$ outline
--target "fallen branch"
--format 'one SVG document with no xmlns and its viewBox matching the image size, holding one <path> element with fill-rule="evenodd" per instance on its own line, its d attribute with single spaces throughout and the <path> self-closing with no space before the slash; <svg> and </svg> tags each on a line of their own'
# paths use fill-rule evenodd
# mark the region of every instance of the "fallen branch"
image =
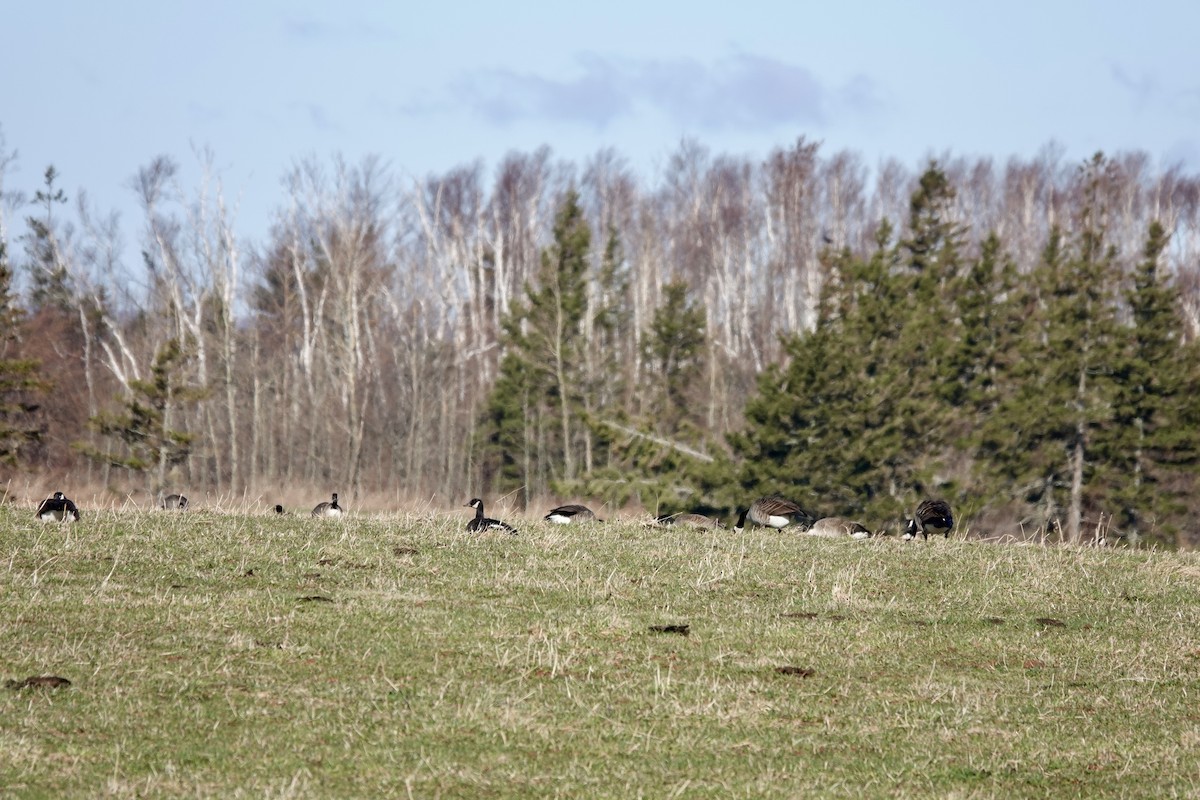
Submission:
<svg viewBox="0 0 1200 800">
<path fill-rule="evenodd" d="M 629 435 L 645 439 L 655 443 L 672 449 L 684 454 L 711 464 L 715 460 L 712 456 L 683 444 L 661 437 L 643 432 L 616 422 L 602 419 L 601 423 Z"/>
</svg>

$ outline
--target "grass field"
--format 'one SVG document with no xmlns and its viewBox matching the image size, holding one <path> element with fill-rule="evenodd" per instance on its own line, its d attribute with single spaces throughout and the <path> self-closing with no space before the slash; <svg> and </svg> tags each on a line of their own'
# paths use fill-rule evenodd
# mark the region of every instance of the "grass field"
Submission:
<svg viewBox="0 0 1200 800">
<path fill-rule="evenodd" d="M 647 528 L 634 523 L 557 527 L 526 521 L 519 536 L 466 534 L 467 509 L 435 518 L 350 516 L 340 521 L 186 512 L 92 512 L 74 526 L 36 522 L 29 509 L 0 508 L 0 680 L 52 674 L 71 680 L 70 687 L 0 689 L 0 797 L 472 797 L 722 797 L 1200 797 L 1200 559 L 1196 554 L 1011 546 L 958 541 L 829 541 L 757 529 L 742 534 Z"/>
</svg>

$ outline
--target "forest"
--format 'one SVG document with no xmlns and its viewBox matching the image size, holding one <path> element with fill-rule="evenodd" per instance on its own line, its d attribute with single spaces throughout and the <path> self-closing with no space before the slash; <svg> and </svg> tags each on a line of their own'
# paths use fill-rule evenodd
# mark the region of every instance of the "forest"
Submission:
<svg viewBox="0 0 1200 800">
<path fill-rule="evenodd" d="M 1200 177 L 1132 151 L 1069 162 L 1053 143 L 1028 160 L 941 155 L 911 167 L 892 160 L 868 167 L 858 155 L 801 138 L 759 160 L 714 153 L 697 141 L 682 140 L 658 176 L 637 175 L 616 150 L 602 150 L 581 164 L 557 160 L 548 147 L 421 178 L 400 175 L 379 159 L 300 159 L 284 178 L 270 230 L 260 242 L 240 238 L 212 153 L 200 152 L 203 180 L 184 186 L 178 161 L 159 155 L 134 171 L 130 184 L 142 211 L 136 243 L 122 242 L 124 221 L 66 193 L 70 177 L 38 164 L 39 186 L 11 186 L 17 152 L 0 139 L 0 447 L 5 481 L 36 476 L 122 493 L 176 491 L 250 497 L 282 485 L 394 505 L 419 499 L 452 508 L 473 495 L 531 510 L 554 499 L 584 499 L 613 510 L 732 512 L 751 497 L 781 491 L 819 514 L 855 515 L 877 529 L 893 526 L 925 496 L 946 497 L 968 536 L 1083 541 L 1097 532 L 1163 547 L 1194 547 L 1200 461 Z"/>
</svg>

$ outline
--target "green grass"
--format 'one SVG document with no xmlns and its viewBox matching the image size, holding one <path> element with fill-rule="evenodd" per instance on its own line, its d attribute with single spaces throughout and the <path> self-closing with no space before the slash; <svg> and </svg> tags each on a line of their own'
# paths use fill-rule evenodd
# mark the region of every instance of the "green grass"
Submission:
<svg viewBox="0 0 1200 800">
<path fill-rule="evenodd" d="M 60 674 L 74 684 L 65 689 L 0 689 L 0 796 L 25 797 L 956 797 L 1194 797 L 1200 795 L 1200 566 L 1197 555 L 992 545 L 970 542 L 828 541 L 758 530 L 739 535 L 614 524 L 558 528 L 529 521 L 519 537 L 465 534 L 466 515 L 316 521 L 303 517 L 94 512 L 74 526 L 36 522 L 28 510 L 0 509 L 0 679 Z M 650 628 L 687 623 L 687 636 Z"/>
</svg>

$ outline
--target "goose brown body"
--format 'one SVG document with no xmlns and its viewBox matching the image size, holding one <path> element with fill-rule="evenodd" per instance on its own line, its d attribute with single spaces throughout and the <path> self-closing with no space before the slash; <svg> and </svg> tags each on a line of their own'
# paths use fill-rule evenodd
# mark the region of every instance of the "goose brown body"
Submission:
<svg viewBox="0 0 1200 800">
<path fill-rule="evenodd" d="M 795 502 L 778 495 L 772 495 L 758 499 L 740 514 L 735 530 L 743 529 L 747 520 L 758 525 L 772 527 L 778 529 L 794 525 L 806 530 L 812 525 L 815 518 Z"/>
<path fill-rule="evenodd" d="M 819 519 L 805 532 L 809 535 L 827 537 L 848 537 L 858 539 L 868 538 L 872 535 L 869 529 L 857 521 L 842 517 L 833 516 Z"/>
</svg>

